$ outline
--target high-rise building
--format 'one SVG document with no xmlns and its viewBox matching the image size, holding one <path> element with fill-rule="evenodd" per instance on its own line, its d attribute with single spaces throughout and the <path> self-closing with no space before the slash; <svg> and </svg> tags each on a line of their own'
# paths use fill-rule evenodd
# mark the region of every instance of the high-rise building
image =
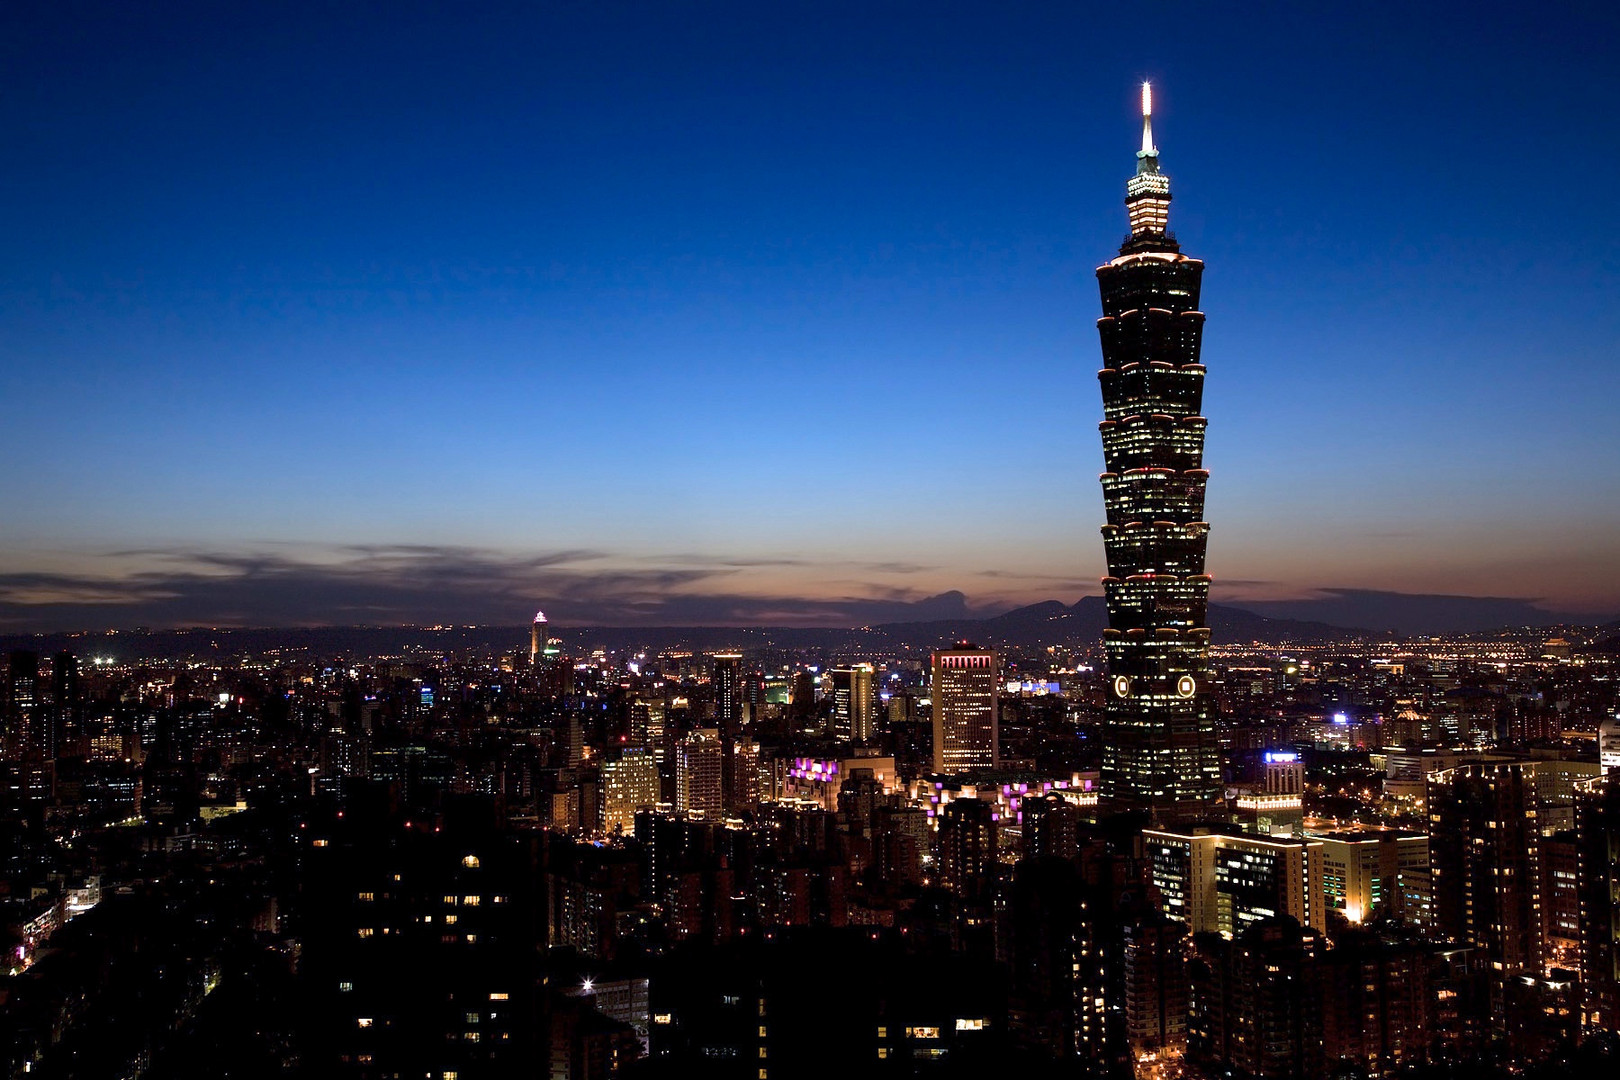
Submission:
<svg viewBox="0 0 1620 1080">
<path fill-rule="evenodd" d="M 76 655 L 66 650 L 53 656 L 51 706 L 52 727 L 49 739 L 52 747 L 50 755 L 83 756 L 79 743 L 83 734 L 83 692 L 79 661 Z"/>
<path fill-rule="evenodd" d="M 19 649 L 10 653 L 8 658 L 3 705 L 0 715 L 3 720 L 3 737 L 0 741 L 0 752 L 12 760 L 40 760 L 43 756 L 42 721 L 39 688 L 39 653 Z M 49 756 L 54 759 L 54 750 Z"/>
<path fill-rule="evenodd" d="M 683 814 L 721 814 L 723 802 L 722 771 L 723 752 L 719 731 L 713 728 L 696 730 L 678 744 L 676 754 L 676 811 Z"/>
<path fill-rule="evenodd" d="M 1224 1073 L 1256 1077 L 1315 1077 L 1324 1075 L 1321 990 L 1317 972 L 1327 945 L 1319 932 L 1282 915 L 1256 923 L 1232 939 L 1210 934 L 1196 938 L 1197 956 L 1192 966 L 1188 1056 Z"/>
<path fill-rule="evenodd" d="M 1589 1030 L 1614 1030 L 1620 1026 L 1620 774 L 1612 774 L 1580 784 L 1577 797 L 1577 887 L 1579 899 L 1580 965 L 1584 998 L 1582 1003 L 1583 1025 Z"/>
<path fill-rule="evenodd" d="M 712 658 L 714 663 L 712 685 L 714 697 L 716 725 L 722 736 L 729 737 L 735 735 L 740 727 L 742 711 L 741 685 L 741 665 L 742 657 L 739 652 L 715 653 Z"/>
<path fill-rule="evenodd" d="M 1143 136 L 1136 174 L 1128 181 L 1126 202 L 1131 230 L 1117 257 L 1097 270 L 1104 314 L 1098 322 L 1104 366 L 1099 373 L 1105 417 L 1100 424 L 1106 470 L 1101 477 L 1108 523 L 1102 529 L 1108 568 L 1104 584 L 1109 621 L 1105 636 L 1110 688 L 1100 785 L 1104 806 L 1117 810 L 1146 810 L 1158 824 L 1208 817 L 1222 791 L 1210 702 L 1206 688 L 1208 578 L 1204 568 L 1208 525 L 1203 519 L 1207 474 L 1202 461 L 1205 423 L 1200 411 L 1205 370 L 1199 359 L 1204 315 L 1198 307 L 1203 262 L 1184 256 L 1167 228 L 1170 187 L 1152 137 L 1150 88 L 1142 89 Z"/>
<path fill-rule="evenodd" d="M 660 797 L 660 780 L 657 762 L 651 751 L 643 748 L 631 748 L 623 751 L 618 758 L 604 762 L 602 766 L 601 832 L 632 834 L 637 811 L 654 808 Z"/>
<path fill-rule="evenodd" d="M 754 810 L 760 801 L 760 769 L 762 748 L 760 743 L 746 736 L 740 736 L 727 742 L 725 748 L 725 786 L 723 794 L 724 808 L 733 811 Z"/>
<path fill-rule="evenodd" d="M 537 667 L 542 664 L 545 658 L 545 651 L 548 640 L 548 622 L 542 611 L 538 611 L 534 617 L 531 629 L 531 666 Z"/>
<path fill-rule="evenodd" d="M 1540 830 L 1537 816 L 1536 771 L 1533 763 L 1509 762 L 1461 766 L 1431 774 L 1428 781 L 1428 808 L 1430 820 L 1430 855 L 1436 925 L 1443 934 L 1483 949 L 1496 970 L 1507 975 L 1540 971 L 1543 947 L 1540 878 Z"/>
<path fill-rule="evenodd" d="M 860 743 L 870 742 L 874 733 L 877 701 L 874 691 L 874 670 L 871 664 L 862 663 L 846 668 L 834 668 L 831 672 L 834 708 L 832 720 L 833 733 L 835 737 Z"/>
<path fill-rule="evenodd" d="M 951 802 L 940 817 L 938 840 L 939 847 L 938 862 L 940 883 L 960 896 L 977 896 L 993 889 L 995 868 L 997 864 L 997 832 L 993 804 L 976 798 L 962 798 Z"/>
<path fill-rule="evenodd" d="M 998 672 L 995 652 L 970 645 L 932 653 L 933 771 L 938 774 L 958 774 L 995 767 L 997 758 L 998 714 Z"/>
<path fill-rule="evenodd" d="M 1275 916 L 1287 915 L 1303 925 L 1325 929 L 1325 908 L 1321 893 L 1322 841 L 1232 834 L 1201 829 L 1196 831 L 1143 830 L 1143 841 L 1151 880 L 1166 915 L 1185 921 L 1193 932 L 1241 933 L 1248 927 Z"/>
<path fill-rule="evenodd" d="M 666 707 L 663 702 L 650 702 L 639 699 L 631 703 L 630 724 L 631 744 L 651 750 L 658 762 L 663 763 L 667 757 L 665 733 Z"/>
<path fill-rule="evenodd" d="M 1508 984 L 1521 976 L 1540 977 L 1548 955 L 1543 892 L 1542 780 L 1549 789 L 1559 785 L 1562 770 L 1551 770 L 1545 779 L 1540 774 L 1540 762 L 1498 762 L 1463 765 L 1430 774 L 1427 797 L 1433 926 L 1441 935 L 1476 948 L 1489 975 L 1490 1009 L 1493 1030 L 1501 1035 L 1509 1025 Z"/>
</svg>

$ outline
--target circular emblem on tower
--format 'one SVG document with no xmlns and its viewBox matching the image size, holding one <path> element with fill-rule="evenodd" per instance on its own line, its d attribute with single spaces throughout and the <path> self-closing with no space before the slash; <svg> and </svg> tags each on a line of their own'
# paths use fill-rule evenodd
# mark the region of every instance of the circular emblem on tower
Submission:
<svg viewBox="0 0 1620 1080">
<path fill-rule="evenodd" d="M 1196 683 L 1194 679 L 1191 675 L 1182 675 L 1178 681 L 1177 686 L 1178 694 L 1183 698 L 1189 698 L 1193 696 L 1196 690 Z"/>
<path fill-rule="evenodd" d="M 1131 679 L 1127 676 L 1122 675 L 1114 677 L 1113 684 L 1115 695 L 1121 698 L 1127 698 L 1131 690 Z"/>
</svg>

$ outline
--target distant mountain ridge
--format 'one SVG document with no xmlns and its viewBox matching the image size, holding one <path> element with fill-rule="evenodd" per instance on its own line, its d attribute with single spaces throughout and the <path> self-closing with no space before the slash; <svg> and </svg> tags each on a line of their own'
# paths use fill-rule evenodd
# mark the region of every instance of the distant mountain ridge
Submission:
<svg viewBox="0 0 1620 1080">
<path fill-rule="evenodd" d="M 1050 600 L 985 618 L 966 617 L 891 623 L 859 628 L 769 627 L 559 627 L 552 630 L 575 652 L 597 648 L 693 649 L 699 651 L 732 647 L 822 650 L 829 653 L 933 648 L 962 640 L 1007 647 L 1100 643 L 1108 619 L 1102 597 L 1084 597 L 1072 606 Z M 168 660 L 201 657 L 262 656 L 277 650 L 290 661 L 302 656 L 401 656 L 409 653 L 522 652 L 528 648 L 529 626 L 516 626 L 400 627 L 205 628 L 0 637 L 0 649 L 27 649 L 45 653 L 67 650 L 88 658 Z M 1269 618 L 1222 605 L 1210 605 L 1211 627 L 1215 644 L 1326 644 L 1366 639 L 1365 632 L 1313 622 Z"/>
<path fill-rule="evenodd" d="M 876 628 L 898 639 L 931 638 L 938 640 L 977 640 L 982 644 L 1038 645 L 1065 642 L 1101 641 L 1107 621 L 1105 598 L 1087 595 L 1071 606 L 1055 600 L 1022 607 L 990 618 L 884 624 Z M 1370 635 L 1364 631 L 1317 622 L 1267 617 L 1239 608 L 1210 604 L 1209 614 L 1213 643 L 1322 644 L 1366 640 Z"/>
</svg>

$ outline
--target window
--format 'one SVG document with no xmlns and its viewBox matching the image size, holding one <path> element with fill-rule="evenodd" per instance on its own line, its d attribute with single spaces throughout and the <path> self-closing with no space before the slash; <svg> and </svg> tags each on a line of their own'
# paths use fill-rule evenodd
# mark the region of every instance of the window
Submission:
<svg viewBox="0 0 1620 1080">
<path fill-rule="evenodd" d="M 356 897 L 357 901 L 367 903 L 376 901 L 374 892 L 357 892 Z"/>
<path fill-rule="evenodd" d="M 480 905 L 481 897 L 474 895 L 469 895 L 462 898 L 462 902 L 463 906 L 468 906 L 475 907 Z"/>
<path fill-rule="evenodd" d="M 348 993 L 353 991 L 354 987 L 352 982 L 348 981 L 339 982 L 339 993 Z"/>
<path fill-rule="evenodd" d="M 488 996 L 489 1001 L 507 1001 L 509 998 L 509 994 L 504 992 L 491 992 Z"/>
<path fill-rule="evenodd" d="M 469 854 L 461 860 L 461 865 L 466 868 L 473 869 L 479 868 L 480 862 L 477 856 Z"/>
<path fill-rule="evenodd" d="M 374 1023 L 373 1018 L 367 1017 L 356 1018 L 357 1027 L 363 1029 L 372 1027 Z"/>
<path fill-rule="evenodd" d="M 371 938 L 374 934 L 374 929 L 369 927 L 365 928 L 360 928 L 356 931 L 359 938 L 366 939 Z"/>
</svg>

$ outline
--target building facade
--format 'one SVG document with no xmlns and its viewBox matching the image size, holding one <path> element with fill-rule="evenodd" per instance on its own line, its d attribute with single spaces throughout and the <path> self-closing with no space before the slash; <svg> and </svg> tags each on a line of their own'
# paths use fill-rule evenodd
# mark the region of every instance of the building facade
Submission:
<svg viewBox="0 0 1620 1080">
<path fill-rule="evenodd" d="M 1205 370 L 1199 359 L 1204 315 L 1198 308 L 1203 262 L 1184 256 L 1167 228 L 1170 188 L 1152 139 L 1150 89 L 1143 85 L 1143 144 L 1126 195 L 1131 231 L 1117 257 L 1097 270 L 1104 312 L 1098 324 L 1104 365 L 1099 373 L 1104 409 L 1101 433 L 1106 467 L 1101 476 L 1107 520 L 1103 532 L 1109 575 L 1103 581 L 1109 617 L 1105 636 L 1110 688 L 1101 783 L 1101 798 L 1108 809 L 1146 811 L 1156 824 L 1209 817 L 1222 792 L 1206 673 L 1208 578 L 1204 568 L 1208 526 L 1204 519 L 1204 418 L 1199 414 Z"/>
<path fill-rule="evenodd" d="M 847 668 L 836 668 L 831 671 L 832 688 L 834 708 L 832 721 L 833 733 L 836 738 L 865 744 L 870 741 L 875 733 L 876 709 L 877 700 L 874 689 L 874 670 L 871 664 L 860 663 Z"/>
<path fill-rule="evenodd" d="M 995 767 L 998 730 L 998 669 L 994 651 L 970 647 L 953 648 L 932 653 L 933 773 L 955 775 Z"/>
</svg>

